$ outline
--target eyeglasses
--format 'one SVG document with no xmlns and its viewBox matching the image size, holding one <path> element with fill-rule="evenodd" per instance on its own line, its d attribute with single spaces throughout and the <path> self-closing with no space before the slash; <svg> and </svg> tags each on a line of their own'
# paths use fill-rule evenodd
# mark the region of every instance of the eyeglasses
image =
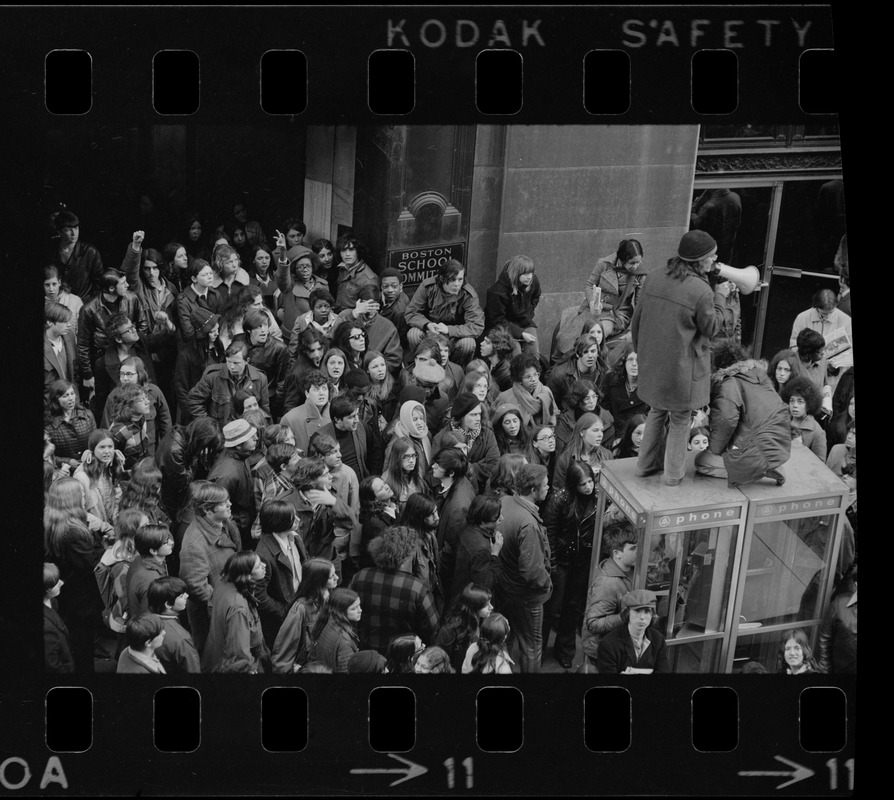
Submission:
<svg viewBox="0 0 894 800">
<path fill-rule="evenodd" d="M 358 334 L 353 334 L 348 337 L 351 340 L 363 340 L 364 338 L 364 334 L 360 333 Z"/>
<path fill-rule="evenodd" d="M 119 372 L 120 377 L 131 376 L 136 376 L 139 374 L 135 371 L 127 371 L 123 370 Z"/>
<path fill-rule="evenodd" d="M 403 456 L 402 459 L 407 461 L 412 460 L 417 460 L 417 455 L 414 453 L 408 453 Z"/>
<path fill-rule="evenodd" d="M 537 437 L 536 441 L 541 442 L 552 441 L 556 441 L 556 434 L 549 434 L 551 435 Z"/>
</svg>

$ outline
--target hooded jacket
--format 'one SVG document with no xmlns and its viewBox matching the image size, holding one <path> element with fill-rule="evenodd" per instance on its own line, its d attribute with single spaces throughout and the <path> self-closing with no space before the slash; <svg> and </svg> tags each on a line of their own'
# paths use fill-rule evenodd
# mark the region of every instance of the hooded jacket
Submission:
<svg viewBox="0 0 894 800">
<path fill-rule="evenodd" d="M 709 452 L 723 457 L 730 484 L 748 483 L 762 478 L 768 470 L 781 466 L 789 460 L 791 445 L 790 425 L 788 408 L 773 388 L 762 365 L 750 358 L 715 372 L 712 376 Z"/>
</svg>

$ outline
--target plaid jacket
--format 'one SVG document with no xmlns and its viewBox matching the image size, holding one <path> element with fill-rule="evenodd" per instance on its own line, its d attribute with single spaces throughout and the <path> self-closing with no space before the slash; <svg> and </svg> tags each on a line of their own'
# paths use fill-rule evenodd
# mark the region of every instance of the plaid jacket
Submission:
<svg viewBox="0 0 894 800">
<path fill-rule="evenodd" d="M 407 572 L 372 567 L 360 570 L 352 580 L 351 587 L 360 597 L 362 616 L 358 624 L 360 649 L 374 649 L 385 655 L 390 641 L 394 636 L 410 633 L 418 635 L 424 643 L 432 643 L 439 624 L 439 620 L 432 594 L 422 581 Z"/>
<path fill-rule="evenodd" d="M 61 416 L 54 417 L 46 424 L 45 429 L 56 449 L 55 454 L 58 463 L 69 461 L 80 463 L 80 457 L 87 448 L 87 442 L 89 435 L 97 426 L 92 412 L 84 408 L 80 408 L 75 410 L 70 420 L 66 422 Z"/>
</svg>

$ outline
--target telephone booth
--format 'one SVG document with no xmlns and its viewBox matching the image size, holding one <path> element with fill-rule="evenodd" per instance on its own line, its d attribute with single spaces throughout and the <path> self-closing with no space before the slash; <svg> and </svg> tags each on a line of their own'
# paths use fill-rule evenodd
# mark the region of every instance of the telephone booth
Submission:
<svg viewBox="0 0 894 800">
<path fill-rule="evenodd" d="M 600 477 L 601 493 L 597 518 L 597 541 L 601 542 L 603 513 L 610 499 L 638 530 L 638 553 L 632 588 L 652 590 L 658 597 L 658 626 L 666 639 L 671 670 L 680 673 L 733 672 L 748 660 L 760 661 L 772 673 L 782 632 L 793 627 L 809 629 L 812 642 L 831 590 L 846 504 L 847 486 L 807 449 L 796 445 L 786 470 L 787 482 L 781 488 L 768 480 L 731 490 L 725 480 L 695 476 L 691 460 L 682 486 L 666 487 L 661 476 L 635 477 L 636 458 L 605 462 Z M 595 546 L 591 570 L 604 555 Z"/>
<path fill-rule="evenodd" d="M 779 652 L 783 632 L 794 628 L 803 629 L 815 651 L 818 628 L 830 600 L 842 542 L 847 504 L 848 487 L 804 446 L 793 445 L 791 458 L 785 468 L 787 480 L 782 488 L 767 482 L 744 485 L 739 489 L 748 501 L 747 535 L 738 574 L 734 619 L 730 631 L 731 647 L 724 671 L 738 672 L 747 661 L 760 662 L 772 673 L 780 667 Z"/>
</svg>

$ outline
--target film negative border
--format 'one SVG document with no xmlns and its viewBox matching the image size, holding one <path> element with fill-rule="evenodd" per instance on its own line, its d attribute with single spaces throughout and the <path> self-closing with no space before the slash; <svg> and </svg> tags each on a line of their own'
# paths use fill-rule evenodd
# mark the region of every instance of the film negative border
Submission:
<svg viewBox="0 0 894 800">
<path fill-rule="evenodd" d="M 39 546 L 8 547 L 4 607 L 18 613 L 0 615 L 4 636 L 16 645 L 2 655 L 0 789 L 3 793 L 225 793 L 274 794 L 406 793 L 758 795 L 790 793 L 833 796 L 853 793 L 855 780 L 856 683 L 846 676 L 812 676 L 802 682 L 784 678 L 708 675 L 618 681 L 601 676 L 514 676 L 500 681 L 463 677 L 407 681 L 305 677 L 279 681 L 263 675 L 254 681 L 211 676 L 187 684 L 199 692 L 199 745 L 189 752 L 161 752 L 153 741 L 153 710 L 157 692 L 168 684 L 100 676 L 56 682 L 41 674 L 40 620 L 23 601 L 35 588 Z M 807 53 L 834 53 L 830 6 L 698 7 L 487 7 L 480 9 L 434 6 L 381 9 L 279 8 L 250 11 L 238 8 L 4 8 L 0 13 L 6 50 L 4 98 L 29 142 L 12 151 L 25 157 L 9 169 L 35 193 L 42 179 L 40 142 L 50 123 L 75 132 L 80 114 L 94 121 L 124 116 L 136 121 L 223 125 L 249 120 L 283 128 L 308 124 L 718 124 L 725 120 L 800 125 L 834 122 L 837 98 L 818 91 L 820 114 L 801 108 L 800 68 Z M 480 690 L 495 686 L 520 688 L 524 721 L 521 745 L 511 752 L 487 752 L 478 745 L 476 703 Z M 296 686 L 307 695 L 307 745 L 293 752 L 271 752 L 264 747 L 261 712 L 265 690 Z M 378 752 L 370 743 L 370 692 L 385 686 L 405 686 L 412 691 L 415 734 L 411 750 Z M 198 100 L 192 113 L 163 115 L 152 103 L 152 62 L 162 50 L 195 53 L 198 63 Z M 87 748 L 82 752 L 55 751 L 47 740 L 47 692 L 62 685 L 87 689 L 92 717 Z M 630 695 L 630 746 L 615 753 L 587 747 L 587 692 L 619 688 Z M 476 103 L 476 66 L 480 53 L 519 53 L 522 93 L 519 107 L 485 114 Z M 735 54 L 737 93 L 729 114 L 699 114 L 693 107 L 693 58 L 714 52 Z M 47 57 L 58 50 L 89 54 L 90 101 L 54 115 L 45 107 Z M 704 688 L 732 688 L 737 701 L 736 735 L 725 733 L 723 753 L 697 749 L 692 717 L 695 693 Z M 306 58 L 305 103 L 272 113 L 263 105 L 262 57 L 274 51 L 298 51 Z M 370 58 L 393 50 L 413 55 L 413 103 L 404 98 L 400 113 L 378 114 L 371 107 Z M 587 100 L 590 53 L 621 53 L 629 65 L 629 108 L 616 98 L 612 113 L 594 114 Z M 835 716 L 841 749 L 813 751 L 803 746 L 805 690 L 840 690 L 845 700 Z M 40 499 L 23 489 L 27 502 L 9 516 L 19 530 L 33 530 Z M 726 172 L 768 155 L 746 150 L 733 163 L 705 157 L 698 169 Z M 23 486 L 39 486 L 38 469 L 22 469 Z M 623 710 L 611 705 L 606 717 L 623 727 Z M 39 419 L 32 409 L 14 408 L 19 419 Z M 4 314 L 17 298 L 4 296 Z M 17 431 L 24 449 L 31 436 Z"/>
</svg>

